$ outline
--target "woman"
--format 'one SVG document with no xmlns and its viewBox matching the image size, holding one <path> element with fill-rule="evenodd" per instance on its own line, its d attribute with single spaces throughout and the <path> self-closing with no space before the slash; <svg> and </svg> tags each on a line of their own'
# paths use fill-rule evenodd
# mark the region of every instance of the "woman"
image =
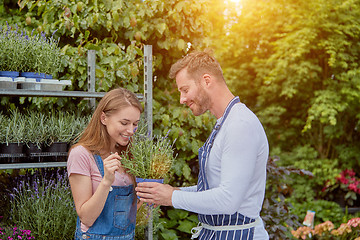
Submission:
<svg viewBox="0 0 360 240">
<path fill-rule="evenodd" d="M 135 235 L 136 213 L 137 208 L 136 203 L 136 197 L 134 191 L 134 177 L 126 173 L 120 162 L 121 158 L 119 154 L 126 149 L 130 141 L 130 137 L 134 134 L 140 120 L 140 115 L 143 110 L 141 104 L 134 93 L 122 88 L 118 88 L 107 93 L 100 101 L 88 125 L 82 134 L 77 144 L 72 147 L 69 153 L 67 167 L 69 180 L 76 209 L 78 215 L 75 239 L 134 239 Z"/>
</svg>

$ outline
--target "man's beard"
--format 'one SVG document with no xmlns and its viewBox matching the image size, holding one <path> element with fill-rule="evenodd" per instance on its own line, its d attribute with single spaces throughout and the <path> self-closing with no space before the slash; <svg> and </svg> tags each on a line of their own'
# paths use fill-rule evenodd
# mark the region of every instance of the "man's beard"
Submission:
<svg viewBox="0 0 360 240">
<path fill-rule="evenodd" d="M 193 105 L 196 107 L 192 109 L 191 109 L 194 115 L 197 116 L 201 115 L 207 111 L 208 110 L 209 110 L 211 102 L 210 98 L 205 91 L 201 88 L 199 88 L 198 97 L 197 96 L 195 100 L 194 98 Z"/>
</svg>

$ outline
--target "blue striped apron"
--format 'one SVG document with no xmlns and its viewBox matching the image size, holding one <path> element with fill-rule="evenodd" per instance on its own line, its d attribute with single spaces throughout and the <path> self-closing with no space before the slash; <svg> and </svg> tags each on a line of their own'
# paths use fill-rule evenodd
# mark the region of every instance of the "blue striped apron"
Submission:
<svg viewBox="0 0 360 240">
<path fill-rule="evenodd" d="M 250 228 L 246 228 L 239 230 L 223 230 L 217 226 L 226 226 L 230 229 L 234 228 L 237 229 L 239 225 L 249 224 L 254 225 L 256 219 L 249 218 L 239 213 L 235 213 L 231 215 L 226 214 L 210 215 L 199 214 L 198 217 L 201 224 L 209 227 L 201 227 L 199 233 L 192 235 L 196 238 L 198 234 L 199 240 L 233 240 L 240 240 L 252 240 L 254 233 L 254 226 Z M 204 191 L 209 189 L 209 185 L 206 178 L 206 166 L 213 143 L 215 138 L 217 134 L 227 117 L 231 109 L 236 103 L 240 103 L 239 97 L 234 97 L 228 105 L 221 120 L 216 123 L 209 137 L 203 146 L 199 150 L 199 174 L 198 178 L 197 191 Z"/>
</svg>

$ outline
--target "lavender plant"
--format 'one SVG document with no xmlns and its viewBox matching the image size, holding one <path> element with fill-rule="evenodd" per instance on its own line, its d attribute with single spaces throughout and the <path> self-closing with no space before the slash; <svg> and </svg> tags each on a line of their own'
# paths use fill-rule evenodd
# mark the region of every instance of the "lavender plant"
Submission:
<svg viewBox="0 0 360 240">
<path fill-rule="evenodd" d="M 30 229 L 37 240 L 38 239 L 46 239 L 50 240 L 61 239 L 73 239 L 76 223 L 76 213 L 66 173 L 58 171 L 50 177 L 46 177 L 41 175 L 36 175 L 31 179 L 20 181 L 17 186 L 13 191 L 11 203 L 11 219 L 15 224 L 23 229 Z"/>
<path fill-rule="evenodd" d="M 23 69 L 27 72 L 33 72 L 51 74 L 56 74 L 60 68 L 61 64 L 61 52 L 58 46 L 59 40 L 54 38 L 55 31 L 50 38 L 47 38 L 44 33 L 33 35 L 34 30 L 30 36 L 26 36 L 25 40 L 28 47 L 27 52 L 24 57 L 25 61 Z"/>
<path fill-rule="evenodd" d="M 19 31 L 17 24 L 13 29 L 7 22 L 7 25 L 0 29 L 0 71 L 16 71 L 18 72 L 23 70 L 23 56 L 26 52 L 27 47 L 23 39 L 24 33 Z"/>
<path fill-rule="evenodd" d="M 143 134 L 144 131 L 137 131 L 132 138 L 131 146 L 130 144 L 127 153 L 122 154 L 121 164 L 126 168 L 128 172 L 139 178 L 150 179 L 161 179 L 165 178 L 168 174 L 172 166 L 172 164 L 175 159 L 173 146 L 175 141 L 171 143 L 167 136 L 158 136 L 150 137 L 150 134 Z"/>
<path fill-rule="evenodd" d="M 19 144 L 24 142 L 24 138 L 25 126 L 24 116 L 16 109 L 12 110 L 11 109 L 9 120 L 5 123 L 7 123 L 7 125 L 5 129 L 5 141 L 7 144 L 10 143 L 17 143 Z"/>
<path fill-rule="evenodd" d="M 20 30 L 17 26 L 11 27 L 7 22 L 7 25 L 3 27 L 0 26 L 0 71 L 14 71 L 43 73 L 52 75 L 57 74 L 61 66 L 61 51 L 58 45 L 59 39 L 54 38 L 55 31 L 51 37 L 46 37 L 44 33 L 34 35 L 34 30 L 29 34 L 24 30 Z"/>
</svg>

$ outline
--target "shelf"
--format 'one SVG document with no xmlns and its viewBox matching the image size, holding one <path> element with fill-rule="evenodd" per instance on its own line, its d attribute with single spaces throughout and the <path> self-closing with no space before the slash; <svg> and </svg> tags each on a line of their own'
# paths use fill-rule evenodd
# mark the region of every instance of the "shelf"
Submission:
<svg viewBox="0 0 360 240">
<path fill-rule="evenodd" d="M 67 162 L 40 162 L 36 163 L 14 163 L 0 164 L 0 170 L 9 169 L 17 169 L 34 168 L 39 168 L 58 167 L 65 167 L 67 166 Z"/>
<path fill-rule="evenodd" d="M 102 97 L 107 93 L 103 92 L 96 92 L 74 91 L 44 91 L 36 90 L 14 89 L 0 89 L 0 95 L 15 96 L 30 96 L 39 97 L 74 97 L 95 98 L 100 98 Z M 136 94 L 139 99 L 139 100 L 143 100 L 143 95 L 141 94 Z"/>
</svg>

